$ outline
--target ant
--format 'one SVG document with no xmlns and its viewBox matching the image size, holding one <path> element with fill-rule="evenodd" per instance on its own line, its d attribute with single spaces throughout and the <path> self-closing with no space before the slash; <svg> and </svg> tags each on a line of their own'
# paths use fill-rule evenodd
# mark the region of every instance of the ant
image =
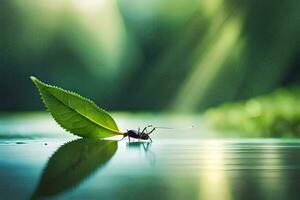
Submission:
<svg viewBox="0 0 300 200">
<path fill-rule="evenodd" d="M 157 129 L 175 129 L 177 128 L 163 127 L 155 127 L 152 125 L 147 125 L 141 132 L 139 127 L 138 130 L 127 130 L 127 132 L 123 133 L 123 138 L 120 140 L 122 140 L 126 137 L 128 137 L 130 143 L 130 138 L 133 138 L 143 140 L 147 140 L 149 139 L 152 143 L 152 140 L 149 135 Z M 152 128 L 148 133 L 147 128 L 152 127 Z M 188 128 L 192 128 L 195 126 L 189 126 L 191 127 L 186 127 Z"/>
<path fill-rule="evenodd" d="M 128 130 L 123 134 L 123 138 L 121 140 L 125 138 L 125 137 L 129 137 L 128 138 L 130 142 L 130 138 L 132 138 L 144 140 L 148 140 L 149 139 L 152 143 L 152 140 L 149 135 L 153 132 L 154 132 L 156 128 L 159 128 L 157 127 L 153 127 L 153 125 L 148 125 L 150 126 L 146 126 L 141 132 L 139 127 L 138 130 Z M 153 128 L 148 132 L 147 129 L 148 128 L 151 127 Z"/>
</svg>

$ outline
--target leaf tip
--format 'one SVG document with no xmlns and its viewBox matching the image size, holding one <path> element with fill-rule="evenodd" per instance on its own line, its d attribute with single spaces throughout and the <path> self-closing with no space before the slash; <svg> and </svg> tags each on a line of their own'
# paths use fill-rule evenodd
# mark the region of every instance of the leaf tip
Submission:
<svg viewBox="0 0 300 200">
<path fill-rule="evenodd" d="M 38 81 L 38 79 L 36 77 L 32 76 L 30 76 L 30 79 L 34 82 Z"/>
<path fill-rule="evenodd" d="M 30 78 L 36 86 L 36 87 L 40 88 L 41 84 L 43 84 L 40 80 L 33 76 L 30 76 Z"/>
</svg>

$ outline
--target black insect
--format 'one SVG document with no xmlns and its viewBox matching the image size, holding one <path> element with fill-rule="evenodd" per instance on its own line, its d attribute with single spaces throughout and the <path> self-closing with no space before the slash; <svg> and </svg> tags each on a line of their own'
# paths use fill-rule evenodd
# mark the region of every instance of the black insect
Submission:
<svg viewBox="0 0 300 200">
<path fill-rule="evenodd" d="M 138 130 L 128 130 L 123 134 L 123 138 L 121 140 L 125 138 L 125 137 L 129 137 L 128 138 L 130 142 L 130 138 L 133 138 L 143 140 L 147 140 L 149 139 L 152 143 L 152 140 L 150 136 L 149 135 L 154 132 L 156 128 L 159 128 L 157 127 L 153 127 L 152 125 L 148 125 L 150 126 L 146 126 L 141 132 L 139 127 Z M 152 128 L 148 133 L 148 128 L 152 127 L 150 128 Z"/>
<path fill-rule="evenodd" d="M 149 139 L 152 143 L 152 140 L 149 135 L 155 131 L 157 129 L 180 129 L 193 128 L 194 126 L 180 128 L 162 127 L 155 127 L 152 125 L 148 125 L 150 126 L 146 126 L 141 132 L 139 127 L 138 130 L 127 130 L 127 132 L 123 133 L 123 138 L 121 139 L 122 141 L 125 137 L 129 137 L 128 138 L 130 142 L 130 138 L 133 138 L 143 140 L 147 140 Z M 151 129 L 148 133 L 148 128 L 150 128 L 151 126 Z"/>
</svg>

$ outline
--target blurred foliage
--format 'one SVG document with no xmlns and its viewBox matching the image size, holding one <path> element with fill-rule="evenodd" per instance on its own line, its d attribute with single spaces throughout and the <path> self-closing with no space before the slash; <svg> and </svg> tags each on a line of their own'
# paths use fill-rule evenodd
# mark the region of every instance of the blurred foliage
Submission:
<svg viewBox="0 0 300 200">
<path fill-rule="evenodd" d="M 215 108 L 212 108 L 205 112 L 205 117 L 211 126 L 220 130 L 238 130 L 255 133 L 259 132 L 264 134 L 266 136 L 300 136 L 300 86 L 287 89 L 279 89 L 270 94 L 254 98 L 243 102 L 235 103 L 228 103 Z"/>
<path fill-rule="evenodd" d="M 299 59 L 300 11 L 299 0 L 275 1 L 200 0 L 150 0 L 75 0 L 71 1 L 45 0 L 41 1 L 27 0 L 3 0 L 0 7 L 0 94 L 0 111 L 42 109 L 43 107 L 28 77 L 34 75 L 49 83 L 77 92 L 96 101 L 100 106 L 110 110 L 158 110 L 194 112 L 225 102 L 240 100 L 267 93 L 276 88 L 295 83 L 300 79 Z"/>
</svg>

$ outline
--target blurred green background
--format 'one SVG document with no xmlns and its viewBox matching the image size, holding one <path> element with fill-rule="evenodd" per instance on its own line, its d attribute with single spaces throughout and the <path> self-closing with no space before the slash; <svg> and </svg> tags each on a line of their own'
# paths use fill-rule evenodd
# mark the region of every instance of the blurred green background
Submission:
<svg viewBox="0 0 300 200">
<path fill-rule="evenodd" d="M 65 199 L 82 199 L 86 198 L 103 199 L 200 199 L 299 199 L 300 177 L 300 6 L 300 0 L 123 0 L 0 0 L 0 195 L 6 199 L 23 199 L 32 195 L 48 159 L 56 161 L 49 166 L 55 177 L 65 178 L 70 185 L 79 185 L 72 191 L 56 198 Z M 110 112 L 121 130 L 136 129 L 150 124 L 161 127 L 172 127 L 176 130 L 158 130 L 153 136 L 153 145 L 146 149 L 143 142 L 120 142 L 116 155 L 107 157 L 102 151 L 98 140 L 93 144 L 81 140 L 67 144 L 67 152 L 64 143 L 73 140 L 75 136 L 65 133 L 46 112 L 36 88 L 30 79 L 31 74 L 46 83 L 76 92 L 94 101 L 100 107 Z M 46 175 L 60 184 L 64 191 L 66 181 Z M 111 159 L 112 163 L 103 165 L 102 158 Z M 75 175 L 80 171 L 86 175 L 78 180 Z M 63 155 L 57 155 L 60 144 L 64 151 Z M 65 177 L 67 170 L 75 179 Z M 81 181 L 88 175 L 88 180 Z M 60 177 L 56 173 L 65 175 Z"/>
<path fill-rule="evenodd" d="M 298 0 L 274 1 L 210 0 L 62 0 L 3 0 L 0 6 L 0 94 L 0 111 L 27 111 L 44 109 L 36 90 L 29 79 L 30 74 L 36 76 L 44 82 L 77 92 L 95 101 L 100 107 L 116 111 L 151 111 L 196 112 L 227 102 L 233 102 L 247 99 L 271 92 L 277 88 L 297 88 L 300 78 L 299 48 L 300 22 L 300 5 Z"/>
</svg>

